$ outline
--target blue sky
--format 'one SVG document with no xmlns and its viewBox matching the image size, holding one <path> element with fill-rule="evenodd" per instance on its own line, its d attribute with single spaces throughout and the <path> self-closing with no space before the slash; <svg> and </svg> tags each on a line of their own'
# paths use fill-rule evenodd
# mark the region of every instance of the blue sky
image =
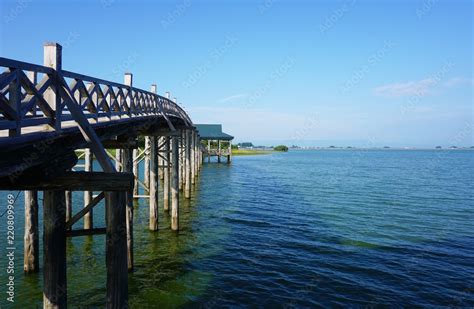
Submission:
<svg viewBox="0 0 474 309">
<path fill-rule="evenodd" d="M 56 41 L 63 45 L 63 67 L 68 70 L 116 81 L 123 81 L 123 72 L 134 73 L 134 85 L 147 90 L 152 83 L 157 83 L 159 93 L 170 91 L 190 114 L 195 123 L 222 123 L 226 131 L 236 137 L 236 141 L 250 141 L 263 144 L 282 143 L 304 145 L 406 146 L 427 147 L 437 145 L 473 146 L 473 2 L 456 0 L 370 1 L 353 0 L 337 1 L 258 0 L 254 1 L 131 1 L 117 0 L 71 1 L 7 0 L 0 3 L 0 54 L 4 57 L 41 64 L 43 42 Z"/>
</svg>

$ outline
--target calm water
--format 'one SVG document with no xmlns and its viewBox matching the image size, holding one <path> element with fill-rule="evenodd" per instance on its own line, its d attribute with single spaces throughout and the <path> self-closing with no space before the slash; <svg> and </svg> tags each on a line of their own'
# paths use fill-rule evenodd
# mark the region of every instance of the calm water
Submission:
<svg viewBox="0 0 474 309">
<path fill-rule="evenodd" d="M 469 151 L 333 151 L 296 152 L 261 156 L 235 157 L 232 165 L 205 164 L 193 198 L 181 207 L 181 230 L 177 236 L 169 230 L 169 218 L 160 212 L 160 232 L 147 232 L 147 202 L 141 199 L 135 209 L 135 253 L 136 271 L 130 275 L 130 303 L 132 308 L 178 307 L 227 307 L 248 305 L 270 307 L 311 307 L 319 305 L 371 305 L 474 306 L 474 152 Z M 103 306 L 105 295 L 104 236 L 68 238 L 68 294 L 70 306 Z M 42 304 L 42 273 L 25 277 L 22 272 L 23 198 L 21 194 L 17 201 L 16 234 L 16 306 L 30 307 Z M 5 217 L 0 217 L 1 289 L 5 288 Z M 95 226 L 103 225 L 103 204 L 96 211 Z M 82 194 L 75 194 L 75 212 L 82 206 Z M 2 289 L 0 304 L 6 307 L 5 294 Z M 1 194 L 3 209 L 6 202 L 6 192 Z"/>
</svg>

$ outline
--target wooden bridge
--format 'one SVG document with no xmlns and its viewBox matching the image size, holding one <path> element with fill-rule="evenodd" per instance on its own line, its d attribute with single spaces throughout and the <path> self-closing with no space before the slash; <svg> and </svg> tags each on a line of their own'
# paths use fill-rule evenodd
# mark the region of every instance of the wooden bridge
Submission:
<svg viewBox="0 0 474 309">
<path fill-rule="evenodd" d="M 125 308 L 128 303 L 128 271 L 133 270 L 133 198 L 149 198 L 149 230 L 158 231 L 158 181 L 163 180 L 163 208 L 171 215 L 171 229 L 179 230 L 179 191 L 183 189 L 185 198 L 191 198 L 193 185 L 201 167 L 202 157 L 199 134 L 188 115 L 167 92 L 164 97 L 157 94 L 157 85 L 151 85 L 150 91 L 134 88 L 132 74 L 126 73 L 122 84 L 62 70 L 62 47 L 55 43 L 45 43 L 44 48 L 44 66 L 0 58 L 0 186 L 0 190 L 25 190 L 25 213 L 24 266 L 25 274 L 39 270 L 38 191 L 43 191 L 43 265 L 44 279 L 43 300 L 44 308 L 67 308 L 66 237 L 101 234 L 106 234 L 107 308 Z M 95 227 L 93 223 L 93 208 L 104 198 L 106 207 L 106 227 Z M 71 191 L 84 191 L 84 208 L 76 214 L 72 213 Z M 144 182 L 139 181 L 138 162 L 145 160 Z M 145 136 L 145 149 L 138 149 L 139 136 Z M 103 171 L 92 171 L 94 157 Z M 78 229 L 74 224 L 84 217 L 84 226 Z M 84 159 L 85 165 L 78 166 L 78 152 Z M 138 186 L 145 188 L 146 196 L 139 195 Z M 102 192 L 95 197 L 92 191 Z M 114 155 L 107 149 L 116 149 Z"/>
</svg>

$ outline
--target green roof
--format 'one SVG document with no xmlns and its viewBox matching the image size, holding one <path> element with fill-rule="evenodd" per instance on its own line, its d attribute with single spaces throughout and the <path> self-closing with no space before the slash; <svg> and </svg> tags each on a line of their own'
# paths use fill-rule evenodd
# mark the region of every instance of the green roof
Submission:
<svg viewBox="0 0 474 309">
<path fill-rule="evenodd" d="M 232 140 L 234 137 L 230 135 L 223 132 L 222 131 L 222 125 L 220 124 L 195 124 L 196 129 L 197 128 L 200 138 L 204 140 Z"/>
</svg>

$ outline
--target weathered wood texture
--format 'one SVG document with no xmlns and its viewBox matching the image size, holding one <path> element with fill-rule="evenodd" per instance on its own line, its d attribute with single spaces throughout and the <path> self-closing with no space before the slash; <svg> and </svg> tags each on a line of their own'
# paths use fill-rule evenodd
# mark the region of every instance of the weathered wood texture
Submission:
<svg viewBox="0 0 474 309">
<path fill-rule="evenodd" d="M 189 199 L 191 196 L 191 134 L 190 130 L 186 130 L 185 133 L 185 175 L 185 179 L 184 183 L 185 187 L 185 198 Z"/>
<path fill-rule="evenodd" d="M 134 214 L 133 209 L 133 188 L 129 187 L 131 188 L 126 192 L 126 215 L 127 237 L 127 252 L 128 270 L 132 272 L 134 265 L 134 254 L 133 249 L 134 245 L 133 234 L 133 218 Z M 133 158 L 131 149 L 122 149 L 122 163 L 123 171 L 128 173 L 132 173 L 133 167 Z"/>
<path fill-rule="evenodd" d="M 92 172 L 93 170 L 93 155 L 89 148 L 86 148 L 84 154 L 84 171 L 88 172 Z M 93 228 L 93 211 L 91 206 L 90 209 L 86 214 L 85 212 L 83 223 L 84 221 L 84 229 L 89 229 Z M 93 199 L 92 198 L 93 192 L 91 191 L 84 191 L 84 207 L 86 207 L 91 203 Z"/>
<path fill-rule="evenodd" d="M 107 287 L 106 308 L 128 308 L 128 280 L 126 228 L 126 192 L 106 192 L 106 256 L 107 278 Z"/>
<path fill-rule="evenodd" d="M 139 175 L 139 168 L 138 155 L 138 151 L 139 150 L 135 149 L 133 151 L 133 165 L 134 183 L 133 194 L 134 196 L 138 196 L 139 194 L 138 179 Z"/>
<path fill-rule="evenodd" d="M 58 308 L 66 308 L 67 304 L 67 290 L 66 267 L 66 251 L 65 218 L 65 195 L 64 191 L 44 191 L 44 216 L 43 220 L 44 228 L 43 246 L 44 254 L 43 280 L 44 284 L 43 293 L 43 308 L 47 309 Z"/>
<path fill-rule="evenodd" d="M 170 168 L 171 164 L 170 155 L 170 137 L 164 137 L 164 144 L 165 142 L 164 148 L 165 154 L 164 152 L 165 160 L 164 159 L 163 162 L 165 166 L 163 168 L 163 206 L 165 211 L 169 211 L 169 207 L 170 185 L 171 184 L 170 177 Z"/>
<path fill-rule="evenodd" d="M 158 170 L 157 141 L 157 137 L 151 137 L 150 140 L 150 174 L 149 172 L 150 178 L 150 188 L 149 192 L 150 196 L 149 201 L 149 229 L 153 231 L 158 230 L 158 197 L 159 199 L 158 190 Z"/>
<path fill-rule="evenodd" d="M 144 168 L 144 177 L 143 182 L 147 188 L 150 188 L 150 168 L 151 148 L 151 139 L 148 135 L 145 138 L 145 149 Z"/>
<path fill-rule="evenodd" d="M 171 181 L 172 179 L 171 188 L 171 197 L 172 201 L 171 210 L 171 226 L 172 230 L 179 230 L 179 154 L 178 141 L 178 137 L 172 137 L 172 149 L 171 162 L 172 170 Z"/>
<path fill-rule="evenodd" d="M 66 236 L 69 237 L 85 236 L 96 235 L 101 235 L 106 234 L 106 228 L 91 228 L 93 229 L 88 229 L 70 230 L 66 231 Z"/>
<path fill-rule="evenodd" d="M 85 190 L 110 191 L 123 191 L 127 190 L 133 186 L 133 173 L 116 173 L 94 172 L 79 172 L 66 172 L 55 178 L 50 180 L 34 179 L 28 178 L 14 184 L 12 184 L 6 179 L 0 179 L 0 190 L 60 190 L 81 191 Z"/>
<path fill-rule="evenodd" d="M 91 212 L 92 208 L 98 204 L 105 196 L 104 192 L 101 192 L 98 196 L 94 197 L 90 202 L 75 215 L 71 217 L 71 219 L 66 222 L 66 229 L 70 229 L 73 225 L 83 217 L 84 217 L 89 213 Z M 90 226 L 88 226 L 86 229 L 93 228 Z"/>
<path fill-rule="evenodd" d="M 38 195 L 37 191 L 25 191 L 25 222 L 24 245 L 24 273 L 31 273 L 39 271 L 39 242 L 38 219 Z"/>
</svg>

